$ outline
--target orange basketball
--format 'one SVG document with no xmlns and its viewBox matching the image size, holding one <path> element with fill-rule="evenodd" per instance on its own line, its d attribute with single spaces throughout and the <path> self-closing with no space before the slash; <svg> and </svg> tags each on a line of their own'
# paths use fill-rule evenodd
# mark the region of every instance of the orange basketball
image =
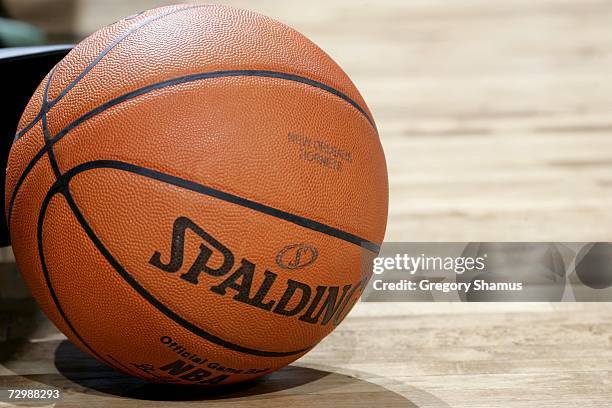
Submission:
<svg viewBox="0 0 612 408">
<path fill-rule="evenodd" d="M 218 5 L 178 5 L 141 12 L 99 30 L 76 47 L 43 80 L 23 114 L 9 160 L 6 185 L 6 213 L 17 263 L 37 302 L 59 329 L 83 350 L 120 371 L 152 381 L 212 385 L 248 380 L 278 369 L 305 354 L 340 323 L 358 299 L 366 279 L 360 268 L 362 255 L 375 256 L 384 237 L 388 203 L 386 163 L 372 115 L 352 82 L 331 58 L 298 32 L 260 14 Z"/>
</svg>

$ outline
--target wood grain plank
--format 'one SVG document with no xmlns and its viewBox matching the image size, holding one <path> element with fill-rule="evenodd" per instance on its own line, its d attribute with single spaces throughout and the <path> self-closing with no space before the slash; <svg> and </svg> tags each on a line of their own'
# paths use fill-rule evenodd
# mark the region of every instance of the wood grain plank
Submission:
<svg viewBox="0 0 612 408">
<path fill-rule="evenodd" d="M 330 53 L 351 76 L 368 101 L 378 123 L 390 173 L 390 211 L 387 241 L 609 241 L 612 228 L 612 34 L 612 2 L 600 0 L 514 0 L 505 2 L 428 0 L 374 2 L 361 0 L 291 2 L 276 0 L 256 3 L 243 0 L 226 3 L 259 10 L 297 28 Z M 193 396 L 194 400 L 175 402 L 146 399 L 145 394 L 160 396 L 143 385 L 108 370 L 62 343 L 62 336 L 42 322 L 31 334 L 32 341 L 21 345 L 0 362 L 0 384 L 56 384 L 66 390 L 65 407 L 140 406 L 312 406 L 316 406 L 488 407 L 599 407 L 612 405 L 611 304 L 406 304 L 360 303 L 339 329 L 295 365 L 258 383 L 253 391 L 239 390 L 227 396 Z M 125 15 L 170 1 L 81 0 L 53 2 L 49 0 L 6 0 L 8 7 L 19 17 L 42 24 L 55 39 L 80 37 Z M 56 354 L 59 347 L 65 348 L 59 371 Z M 4 252 L 1 259 L 11 260 L 11 253 Z"/>
</svg>

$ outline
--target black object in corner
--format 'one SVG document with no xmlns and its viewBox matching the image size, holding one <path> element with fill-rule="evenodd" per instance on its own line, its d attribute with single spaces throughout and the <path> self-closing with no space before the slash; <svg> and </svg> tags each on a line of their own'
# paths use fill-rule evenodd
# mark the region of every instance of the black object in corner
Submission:
<svg viewBox="0 0 612 408">
<path fill-rule="evenodd" d="M 7 160 L 20 116 L 37 86 L 56 63 L 60 60 L 72 49 L 73 45 L 58 45 L 54 46 L 41 46 L 0 49 L 0 79 L 3 83 L 2 90 L 3 104 L 4 108 L 0 120 L 0 193 L 0 246 L 10 245 L 10 239 L 6 225 L 4 191 Z"/>
</svg>

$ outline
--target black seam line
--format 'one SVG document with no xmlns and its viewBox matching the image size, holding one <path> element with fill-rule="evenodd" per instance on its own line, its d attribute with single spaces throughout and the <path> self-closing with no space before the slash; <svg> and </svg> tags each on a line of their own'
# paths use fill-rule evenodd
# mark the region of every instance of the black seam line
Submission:
<svg viewBox="0 0 612 408">
<path fill-rule="evenodd" d="M 142 372 L 136 370 L 128 366 L 120 361 L 110 354 L 106 354 L 107 357 L 112 360 L 119 366 L 123 367 L 127 372 L 131 373 L 131 375 L 141 378 L 143 378 L 146 376 L 143 376 Z M 146 372 L 146 373 L 151 375 L 156 378 L 161 378 L 160 376 L 152 372 Z"/>
<path fill-rule="evenodd" d="M 176 186 L 191 191 L 205 195 L 237 205 L 268 215 L 323 234 L 330 236 L 361 247 L 377 254 L 380 249 L 379 245 L 358 236 L 311 219 L 287 212 L 229 193 L 188 180 L 129 163 L 111 160 L 99 160 L 84 163 L 68 170 L 65 174 L 67 184 L 77 174 L 95 169 L 113 169 L 128 172 Z"/>
<path fill-rule="evenodd" d="M 301 354 L 311 349 L 314 345 L 303 349 L 283 352 L 260 350 L 242 346 L 228 341 L 210 333 L 188 321 L 176 313 L 146 290 L 114 257 L 97 236 L 83 215 L 70 194 L 63 194 L 73 214 L 93 244 L 109 263 L 134 290 L 154 307 L 176 323 L 198 336 L 210 342 L 231 350 L 252 355 L 266 357 L 287 357 Z M 42 207 L 46 210 L 49 199 L 68 185 L 71 177 L 79 173 L 68 171 L 52 186 L 45 199 L 46 206 Z M 70 327 L 74 331 L 60 305 L 50 285 L 49 289 L 58 309 Z M 39 216 L 39 256 L 42 252 L 42 224 L 45 216 Z M 76 337 L 82 338 L 78 333 Z M 51 284 L 49 279 L 47 285 Z"/>
<path fill-rule="evenodd" d="M 208 7 L 208 5 L 195 5 L 197 6 L 192 6 L 170 11 L 159 15 L 152 16 L 127 30 L 110 44 L 79 74 L 58 96 L 48 103 L 47 109 L 51 108 L 55 105 L 91 71 L 97 64 L 103 58 L 113 49 L 126 38 L 141 28 L 161 18 L 186 10 Z M 37 121 L 41 119 L 44 113 L 42 106 L 41 110 L 29 124 L 16 134 L 14 140 L 16 140 L 23 136 L 29 130 L 35 125 Z M 54 69 L 58 66 L 56 65 Z"/>
<path fill-rule="evenodd" d="M 369 116 L 358 104 L 342 93 L 322 83 L 306 78 L 295 75 L 271 71 L 243 70 L 234 70 L 232 71 L 219 71 L 199 73 L 175 78 L 146 86 L 127 93 L 113 99 L 95 108 L 76 119 L 56 134 L 54 138 L 38 152 L 28 164 L 19 178 L 13 191 L 9 203 L 7 218 L 9 225 L 11 217 L 14 200 L 19 189 L 25 178 L 40 158 L 45 154 L 46 150 L 63 138 L 70 131 L 82 123 L 112 107 L 126 101 L 147 93 L 167 87 L 202 80 L 227 77 L 265 77 L 274 78 L 302 83 L 318 88 L 331 93 L 346 101 L 357 109 L 368 121 L 376 131 L 375 125 L 373 121 Z"/>
<path fill-rule="evenodd" d="M 48 93 L 52 80 L 57 68 L 57 64 L 51 71 L 48 77 L 47 82 L 45 86 L 41 108 L 42 116 L 42 127 L 45 146 L 50 142 L 51 136 L 49 131 L 47 118 L 48 106 Z M 59 167 L 52 148 L 48 149 L 48 155 L 52 169 L 57 179 L 61 174 Z"/>
<path fill-rule="evenodd" d="M 48 206 L 51 200 L 57 193 L 61 193 L 58 188 L 52 188 L 43 200 L 39 214 L 37 226 L 37 239 L 38 253 L 42 269 L 46 284 L 52 299 L 59 313 L 66 324 L 83 345 L 91 351 L 93 355 L 110 366 L 116 368 L 116 366 L 106 359 L 101 356 L 96 350 L 87 343 L 74 327 L 67 316 L 59 301 L 59 299 L 53 287 L 45 259 L 43 244 L 43 228 L 44 220 Z M 54 186 L 59 187 L 59 185 L 55 185 Z"/>
</svg>

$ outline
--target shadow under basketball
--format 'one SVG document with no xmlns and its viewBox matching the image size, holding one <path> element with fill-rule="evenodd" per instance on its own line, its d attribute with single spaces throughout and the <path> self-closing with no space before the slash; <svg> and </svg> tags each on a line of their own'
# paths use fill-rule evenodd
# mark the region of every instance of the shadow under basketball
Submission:
<svg viewBox="0 0 612 408">
<path fill-rule="evenodd" d="M 82 392 L 92 396 L 97 393 L 101 393 L 118 397 L 139 400 L 162 401 L 233 400 L 244 402 L 246 398 L 250 401 L 274 399 L 295 406 L 311 406 L 314 400 L 319 407 L 333 406 L 350 401 L 351 406 L 418 407 L 404 397 L 381 386 L 349 376 L 321 370 L 292 365 L 253 381 L 211 389 L 177 385 L 154 384 L 118 372 L 79 350 L 73 343 L 64 340 L 57 346 L 54 363 L 59 373 L 74 383 L 83 387 Z"/>
</svg>

